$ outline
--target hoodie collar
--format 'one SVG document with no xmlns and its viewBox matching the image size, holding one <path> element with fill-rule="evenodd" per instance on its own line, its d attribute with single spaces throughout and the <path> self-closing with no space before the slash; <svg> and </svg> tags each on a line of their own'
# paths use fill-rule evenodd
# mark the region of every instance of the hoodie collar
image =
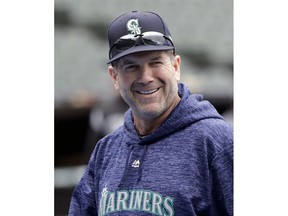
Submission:
<svg viewBox="0 0 288 216">
<path fill-rule="evenodd" d="M 218 118 L 223 119 L 216 110 L 210 102 L 203 100 L 203 96 L 198 94 L 192 94 L 186 85 L 182 83 L 178 83 L 178 93 L 181 98 L 180 102 L 161 125 L 160 127 L 150 134 L 141 139 L 139 138 L 136 130 L 133 124 L 133 117 L 131 109 L 126 112 L 124 116 L 124 126 L 130 137 L 141 144 L 150 144 L 154 142 L 159 139 L 184 128 L 201 120 L 209 118 Z"/>
</svg>

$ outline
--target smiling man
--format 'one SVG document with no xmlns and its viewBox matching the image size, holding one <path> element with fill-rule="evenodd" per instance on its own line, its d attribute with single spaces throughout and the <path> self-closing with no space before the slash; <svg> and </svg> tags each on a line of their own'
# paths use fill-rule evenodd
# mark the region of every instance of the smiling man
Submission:
<svg viewBox="0 0 288 216">
<path fill-rule="evenodd" d="M 93 152 L 86 171 L 77 186 L 73 194 L 69 211 L 69 215 L 166 215 L 192 216 L 194 215 L 229 216 L 233 215 L 233 131 L 232 126 L 227 124 L 212 105 L 207 101 L 203 100 L 201 95 L 192 94 L 184 83 L 180 83 L 180 72 L 181 58 L 176 54 L 170 31 L 161 17 L 155 13 L 134 11 L 120 16 L 111 23 L 108 30 L 109 50 L 108 72 L 111 77 L 115 87 L 130 108 L 124 116 L 124 124 L 119 128 L 99 141 Z"/>
<path fill-rule="evenodd" d="M 133 115 L 134 123 L 139 134 L 143 136 L 150 133 L 154 130 L 159 127 L 169 114 L 177 105 L 180 101 L 180 97 L 178 94 L 178 82 L 180 78 L 180 56 L 176 56 L 170 51 L 146 51 L 123 57 L 115 63 L 115 66 L 108 66 L 109 73 L 113 80 L 116 89 L 119 90 L 121 95 L 128 105 L 131 107 Z"/>
</svg>

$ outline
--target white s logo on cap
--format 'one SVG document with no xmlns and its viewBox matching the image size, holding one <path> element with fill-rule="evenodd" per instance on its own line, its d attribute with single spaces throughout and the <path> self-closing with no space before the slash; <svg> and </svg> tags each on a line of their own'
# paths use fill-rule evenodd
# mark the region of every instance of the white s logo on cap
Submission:
<svg viewBox="0 0 288 216">
<path fill-rule="evenodd" d="M 134 34 L 135 35 L 141 34 L 141 27 L 139 27 L 139 24 L 138 19 L 130 19 L 127 23 L 127 29 L 130 34 Z"/>
</svg>

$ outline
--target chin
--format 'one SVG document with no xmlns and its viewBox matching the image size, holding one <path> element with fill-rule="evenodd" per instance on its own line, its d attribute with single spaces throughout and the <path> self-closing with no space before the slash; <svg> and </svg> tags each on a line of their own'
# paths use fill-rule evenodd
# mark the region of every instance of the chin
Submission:
<svg viewBox="0 0 288 216">
<path fill-rule="evenodd" d="M 138 114 L 136 115 L 144 119 L 151 120 L 152 120 L 160 116 L 164 113 L 165 110 L 161 108 L 159 108 L 159 105 L 157 108 L 153 107 L 148 107 L 150 108 L 146 107 L 147 108 L 142 107 L 142 108 L 136 110 L 138 111 L 134 112 Z"/>
</svg>

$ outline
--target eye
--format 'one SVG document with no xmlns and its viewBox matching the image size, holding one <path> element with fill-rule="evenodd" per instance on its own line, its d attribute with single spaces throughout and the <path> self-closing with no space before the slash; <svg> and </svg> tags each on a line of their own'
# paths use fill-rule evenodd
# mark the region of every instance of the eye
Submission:
<svg viewBox="0 0 288 216">
<path fill-rule="evenodd" d="M 135 64 L 130 64 L 132 65 L 127 65 L 122 68 L 123 71 L 128 72 L 133 72 L 138 70 L 139 68 L 139 66 Z"/>
<path fill-rule="evenodd" d="M 151 66 L 155 66 L 155 67 L 159 66 L 163 64 L 161 61 L 154 61 L 150 63 Z"/>
</svg>

